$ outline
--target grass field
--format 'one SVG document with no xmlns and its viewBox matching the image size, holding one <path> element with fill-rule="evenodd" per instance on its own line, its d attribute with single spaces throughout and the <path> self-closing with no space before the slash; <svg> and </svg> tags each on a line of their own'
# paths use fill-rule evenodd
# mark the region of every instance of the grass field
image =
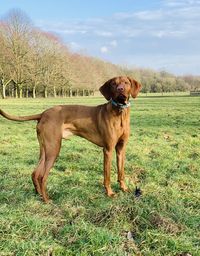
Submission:
<svg viewBox="0 0 200 256">
<path fill-rule="evenodd" d="M 200 256 L 200 97 L 142 97 L 131 103 L 131 135 L 127 149 L 126 160 L 126 181 L 132 192 L 137 184 L 143 191 L 141 198 L 135 198 L 133 192 L 126 194 L 120 192 L 117 182 L 115 160 L 113 156 L 112 179 L 113 188 L 119 195 L 114 199 L 106 198 L 102 184 L 103 178 L 102 164 L 103 160 L 102 149 L 81 138 L 75 137 L 63 142 L 61 153 L 48 179 L 48 191 L 52 200 L 52 204 L 44 204 L 39 197 L 35 195 L 31 179 L 31 174 L 38 160 L 38 146 L 35 130 L 36 122 L 12 122 L 0 117 L 0 256 L 51 255 L 76 255 L 81 256 L 94 255 L 115 256 L 142 255 L 157 256 L 161 255 Z M 104 102 L 103 98 L 86 98 L 35 100 L 0 100 L 0 108 L 10 113 L 20 115 L 38 113 L 53 105 L 60 104 L 75 103 L 94 105 Z"/>
</svg>

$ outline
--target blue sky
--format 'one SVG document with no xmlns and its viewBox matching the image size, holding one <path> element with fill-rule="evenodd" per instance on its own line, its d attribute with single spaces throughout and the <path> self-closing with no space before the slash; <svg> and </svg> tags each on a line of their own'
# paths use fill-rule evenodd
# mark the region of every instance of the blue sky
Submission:
<svg viewBox="0 0 200 256">
<path fill-rule="evenodd" d="M 200 75 L 200 0 L 95 0 L 59 0 L 55 1 L 45 0 L 0 0 L 0 16 L 3 17 L 11 9 L 20 9 L 26 13 L 32 20 L 34 25 L 46 31 L 52 32 L 60 36 L 65 43 L 74 51 L 76 51 L 103 59 L 110 62 L 131 67 L 142 67 L 168 71 L 178 75 L 187 74 Z"/>
</svg>

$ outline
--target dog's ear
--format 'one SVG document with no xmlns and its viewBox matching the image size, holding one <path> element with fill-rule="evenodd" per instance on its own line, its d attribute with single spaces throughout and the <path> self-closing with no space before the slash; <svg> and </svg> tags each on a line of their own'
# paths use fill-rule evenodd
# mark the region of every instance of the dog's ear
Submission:
<svg viewBox="0 0 200 256">
<path fill-rule="evenodd" d="M 129 77 L 127 77 L 129 80 L 131 84 L 131 96 L 134 98 L 136 98 L 138 94 L 141 89 L 141 87 L 142 87 L 140 83 L 136 81 L 136 80 Z"/>
<path fill-rule="evenodd" d="M 109 80 L 102 85 L 99 89 L 102 94 L 106 99 L 106 100 L 110 100 L 112 98 L 111 83 L 113 79 L 111 79 Z"/>
</svg>

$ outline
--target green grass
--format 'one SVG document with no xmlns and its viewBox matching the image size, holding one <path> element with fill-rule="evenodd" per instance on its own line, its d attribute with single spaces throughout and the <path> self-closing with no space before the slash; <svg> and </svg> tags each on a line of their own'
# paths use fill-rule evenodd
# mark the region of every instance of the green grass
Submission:
<svg viewBox="0 0 200 256">
<path fill-rule="evenodd" d="M 75 137 L 63 142 L 61 153 L 48 179 L 48 190 L 53 203 L 44 205 L 39 196 L 35 195 L 31 179 L 31 174 L 38 160 L 38 145 L 36 137 L 34 122 L 12 122 L 0 117 L 0 256 L 55 255 L 96 255 L 114 256 L 137 255 L 187 255 L 200 256 L 200 250 L 200 155 L 200 97 L 169 97 L 145 98 L 141 97 L 132 103 L 131 122 L 131 133 L 126 156 L 126 182 L 133 192 L 136 185 L 141 187 L 143 194 L 139 199 L 134 198 L 134 193 L 123 194 L 119 189 L 117 182 L 115 159 L 113 160 L 112 175 L 112 182 L 113 188 L 118 194 L 117 198 L 111 199 L 105 196 L 103 186 L 103 160 L 102 149 L 81 138 Z M 20 115 L 38 113 L 53 105 L 67 103 L 94 105 L 104 102 L 103 97 L 92 98 L 17 100 L 0 100 L 0 108 L 10 113 Z M 132 234 L 131 239 L 127 239 L 127 233 Z"/>
</svg>

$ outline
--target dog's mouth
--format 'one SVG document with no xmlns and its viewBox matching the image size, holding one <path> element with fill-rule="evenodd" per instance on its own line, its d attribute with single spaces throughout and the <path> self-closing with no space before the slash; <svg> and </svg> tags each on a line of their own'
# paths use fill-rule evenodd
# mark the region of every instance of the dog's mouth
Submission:
<svg viewBox="0 0 200 256">
<path fill-rule="evenodd" d="M 118 96 L 117 95 L 116 101 L 121 104 L 126 105 L 127 101 L 126 103 L 127 100 L 127 97 L 125 95 L 121 94 Z"/>
</svg>

